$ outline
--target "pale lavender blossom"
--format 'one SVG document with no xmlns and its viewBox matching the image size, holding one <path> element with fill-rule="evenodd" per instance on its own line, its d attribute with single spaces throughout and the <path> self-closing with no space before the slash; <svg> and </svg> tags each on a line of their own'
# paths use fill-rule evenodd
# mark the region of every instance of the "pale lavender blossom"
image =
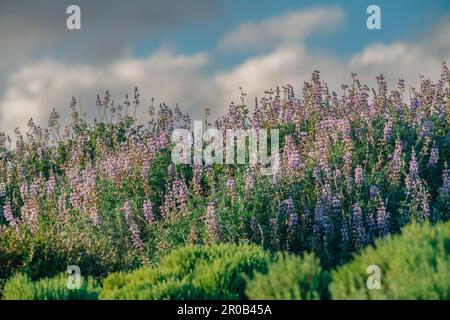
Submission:
<svg viewBox="0 0 450 320">
<path fill-rule="evenodd" d="M 246 195 L 248 196 L 252 191 L 254 187 L 255 183 L 255 176 L 254 176 L 252 171 L 250 170 L 247 172 L 245 188 L 246 190 Z"/>
<path fill-rule="evenodd" d="M 438 165 L 439 155 L 439 151 L 438 147 L 437 147 L 435 142 L 434 141 L 431 149 L 430 154 L 429 160 L 428 163 L 429 168 L 430 167 L 436 167 L 437 163 Z"/>
<path fill-rule="evenodd" d="M 143 210 L 144 216 L 147 222 L 150 224 L 154 222 L 153 206 L 152 202 L 149 200 L 145 200 L 143 204 Z"/>
<path fill-rule="evenodd" d="M 125 220 L 127 223 L 131 232 L 132 236 L 132 240 L 134 245 L 139 252 L 143 252 L 144 248 L 144 244 L 142 240 L 141 240 L 139 228 L 133 217 L 131 206 L 128 200 L 124 203 L 122 210 L 124 214 L 125 218 Z"/>
<path fill-rule="evenodd" d="M 412 153 L 411 158 L 409 165 L 409 172 L 406 178 L 405 179 L 405 183 L 408 194 L 412 191 L 412 189 L 416 187 L 416 186 L 419 182 L 419 166 L 416 157 L 415 151 L 413 149 Z"/>
<path fill-rule="evenodd" d="M 386 142 L 390 142 L 392 135 L 393 124 L 391 119 L 389 116 L 388 120 L 385 125 L 384 130 L 384 139 Z"/>
<path fill-rule="evenodd" d="M 235 180 L 231 178 L 228 178 L 228 179 L 226 183 L 226 187 L 227 186 L 229 192 L 234 193 L 235 189 Z"/>
<path fill-rule="evenodd" d="M 362 186 L 364 179 L 362 166 L 358 165 L 355 170 L 354 180 L 356 185 L 356 186 L 360 188 Z"/>
<path fill-rule="evenodd" d="M 362 214 L 362 210 L 359 204 L 360 203 L 355 203 L 353 207 L 352 222 L 353 237 L 356 247 L 359 248 L 363 247 L 367 244 L 367 240 L 366 231 L 364 226 Z"/>
<path fill-rule="evenodd" d="M 385 205 L 384 207 L 384 203 L 380 198 L 379 203 L 379 205 L 377 209 L 376 219 L 378 228 L 378 231 L 380 236 L 384 236 L 388 234 L 390 230 L 389 227 L 389 214 L 386 210 Z"/>
<path fill-rule="evenodd" d="M 217 240 L 219 238 L 220 234 L 220 225 L 218 219 L 217 213 L 214 202 L 209 202 L 206 209 L 207 221 L 207 227 L 209 232 L 213 239 Z"/>
<path fill-rule="evenodd" d="M 6 203 L 3 207 L 3 214 L 7 222 L 9 222 L 10 225 L 18 231 L 18 223 L 12 212 L 12 211 L 11 207 L 9 203 Z"/>
<path fill-rule="evenodd" d="M 2 182 L 1 184 L 0 182 L 0 197 L 5 197 L 7 195 L 6 188 L 6 184 Z"/>
</svg>

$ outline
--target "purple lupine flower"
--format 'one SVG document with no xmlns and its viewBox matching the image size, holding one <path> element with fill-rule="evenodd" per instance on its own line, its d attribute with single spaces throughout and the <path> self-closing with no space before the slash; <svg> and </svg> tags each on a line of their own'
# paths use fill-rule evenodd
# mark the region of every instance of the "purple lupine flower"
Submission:
<svg viewBox="0 0 450 320">
<path fill-rule="evenodd" d="M 5 197 L 7 195 L 6 190 L 6 184 L 2 182 L 0 184 L 0 197 Z"/>
<path fill-rule="evenodd" d="M 348 243 L 350 240 L 349 228 L 347 220 L 344 216 L 341 223 L 340 233 L 341 235 L 341 239 L 343 243 Z"/>
<path fill-rule="evenodd" d="M 368 239 L 367 237 L 368 242 L 372 242 L 375 237 L 376 233 L 377 235 L 378 228 L 374 218 L 374 213 L 370 211 L 368 211 L 366 217 L 366 222 L 368 234 Z"/>
<path fill-rule="evenodd" d="M 390 230 L 389 229 L 389 213 L 387 212 L 382 199 L 379 199 L 379 205 L 377 209 L 376 220 L 380 236 L 384 236 L 388 234 Z"/>
<path fill-rule="evenodd" d="M 327 215 L 326 216 L 325 208 L 322 202 L 318 201 L 315 208 L 314 215 L 314 225 L 313 227 L 315 240 L 318 241 L 322 235 L 326 238 L 331 234 L 332 228 L 331 224 Z"/>
<path fill-rule="evenodd" d="M 359 204 L 360 203 L 355 203 L 353 207 L 352 222 L 353 237 L 357 248 L 359 248 L 364 247 L 367 243 L 367 238 L 362 215 L 362 210 Z"/>
<path fill-rule="evenodd" d="M 196 194 L 200 194 L 201 192 L 201 187 L 202 171 L 203 169 L 201 164 L 194 163 L 193 168 L 193 187 L 194 191 Z"/>
<path fill-rule="evenodd" d="M 284 219 L 286 216 L 287 220 L 287 232 L 288 238 L 293 239 L 296 232 L 296 230 L 298 222 L 298 214 L 296 213 L 292 197 L 287 198 L 289 199 L 283 201 L 280 205 L 280 216 Z"/>
<path fill-rule="evenodd" d="M 94 226 L 99 226 L 101 224 L 101 220 L 98 211 L 98 210 L 94 205 L 94 207 L 90 209 L 90 217 Z"/>
<path fill-rule="evenodd" d="M 332 210 L 335 214 L 338 214 L 341 210 L 341 198 L 339 194 L 335 194 L 332 198 L 331 202 L 331 206 Z"/>
<path fill-rule="evenodd" d="M 206 209 L 207 219 L 207 228 L 212 238 L 216 240 L 219 238 L 220 234 L 220 226 L 214 202 L 209 202 Z"/>
<path fill-rule="evenodd" d="M 272 239 L 272 246 L 276 248 L 279 248 L 280 244 L 280 240 L 278 234 L 278 222 L 277 218 L 274 217 L 269 219 L 269 223 L 271 232 Z"/>
<path fill-rule="evenodd" d="M 188 201 L 188 188 L 185 183 L 183 179 L 176 178 L 174 182 L 173 189 L 173 194 L 174 194 L 177 201 L 178 207 L 179 209 L 183 209 L 186 205 Z"/>
<path fill-rule="evenodd" d="M 38 213 L 36 208 L 33 204 L 29 204 L 27 203 L 21 208 L 22 214 L 22 221 L 29 229 L 33 234 L 37 229 L 38 227 Z"/>
<path fill-rule="evenodd" d="M 419 183 L 419 166 L 416 157 L 415 152 L 413 149 L 411 159 L 409 165 L 409 172 L 406 178 L 405 177 L 405 182 L 408 195 L 410 193 L 412 189 L 416 187 L 417 183 Z"/>
<path fill-rule="evenodd" d="M 234 193 L 235 189 L 235 180 L 231 178 L 228 178 L 228 179 L 226 183 L 226 187 L 227 186 L 229 192 Z"/>
<path fill-rule="evenodd" d="M 154 222 L 153 206 L 151 201 L 149 200 L 145 200 L 143 204 L 143 210 L 144 216 L 147 222 L 150 224 Z"/>
<path fill-rule="evenodd" d="M 437 165 L 439 158 L 439 151 L 438 147 L 437 147 L 435 142 L 433 142 L 433 145 L 430 151 L 430 155 L 428 163 L 429 168 L 430 167 L 434 167 Z"/>
<path fill-rule="evenodd" d="M 250 220 L 250 228 L 253 234 L 257 234 L 259 230 L 258 223 L 257 219 L 255 215 L 252 215 L 251 219 Z"/>
<path fill-rule="evenodd" d="M 254 176 L 252 171 L 250 170 L 248 170 L 246 178 L 246 182 L 245 187 L 246 195 L 248 196 L 252 191 L 254 187 L 255 183 L 255 176 Z"/>
<path fill-rule="evenodd" d="M 377 198 L 379 195 L 379 190 L 377 186 L 376 185 L 372 185 L 370 186 L 369 195 L 371 200 Z"/>
<path fill-rule="evenodd" d="M 363 170 L 361 166 L 359 165 L 358 165 L 355 170 L 354 180 L 357 187 L 360 188 L 362 186 L 364 178 L 363 175 Z"/>
<path fill-rule="evenodd" d="M 287 167 L 289 171 L 298 169 L 301 165 L 300 154 L 298 151 L 297 146 L 294 139 L 291 135 L 287 135 L 285 138 L 284 154 L 283 155 L 287 162 Z"/>
<path fill-rule="evenodd" d="M 132 239 L 133 243 L 138 251 L 143 252 L 144 248 L 144 244 L 140 237 L 140 233 L 139 228 L 137 224 L 134 219 L 129 201 L 127 199 L 124 204 L 122 209 L 125 216 L 125 219 L 128 225 L 132 235 Z"/>
<path fill-rule="evenodd" d="M 430 216 L 429 196 L 426 191 L 423 191 L 421 197 L 421 210 L 420 214 L 417 219 L 418 219 L 418 222 L 424 222 L 426 218 Z"/>
<path fill-rule="evenodd" d="M 6 203 L 3 207 L 3 214 L 7 222 L 9 222 L 10 225 L 18 231 L 18 224 L 16 219 L 13 215 L 11 207 L 9 203 Z"/>
<path fill-rule="evenodd" d="M 391 118 L 389 117 L 385 125 L 384 130 L 384 139 L 386 142 L 390 142 L 392 135 L 392 130 L 393 124 Z"/>
<path fill-rule="evenodd" d="M 55 176 L 52 174 L 51 174 L 47 182 L 47 196 L 51 198 L 54 195 L 56 184 Z"/>
<path fill-rule="evenodd" d="M 284 218 L 286 215 L 288 218 L 291 214 L 295 213 L 295 210 L 292 197 L 289 197 L 289 198 L 283 201 L 280 205 L 280 212 Z"/>
<path fill-rule="evenodd" d="M 20 186 L 20 190 L 21 196 L 23 200 L 27 199 L 29 196 L 29 188 L 27 184 L 23 183 Z"/>
<path fill-rule="evenodd" d="M 66 218 L 66 200 L 65 195 L 66 194 L 62 193 L 58 200 L 58 217 L 59 217 L 61 222 L 65 222 Z"/>
<path fill-rule="evenodd" d="M 397 183 L 399 182 L 400 178 L 400 173 L 402 166 L 402 143 L 399 139 L 398 141 L 397 139 L 395 148 L 390 163 L 390 178 L 392 182 Z"/>
<path fill-rule="evenodd" d="M 440 189 L 440 194 L 443 198 L 444 197 L 450 193 L 450 180 L 449 169 L 447 163 L 445 161 L 444 168 L 442 175 L 442 185 Z"/>
</svg>

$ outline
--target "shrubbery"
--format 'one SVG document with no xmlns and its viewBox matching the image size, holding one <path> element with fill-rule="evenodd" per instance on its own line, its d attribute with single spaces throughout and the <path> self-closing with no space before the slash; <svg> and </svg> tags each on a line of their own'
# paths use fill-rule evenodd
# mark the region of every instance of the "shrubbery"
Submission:
<svg viewBox="0 0 450 320">
<path fill-rule="evenodd" d="M 52 278 L 44 278 L 33 282 L 28 276 L 19 273 L 13 276 L 6 284 L 3 291 L 3 299 L 6 300 L 92 300 L 97 299 L 100 290 L 97 282 L 90 277 L 86 278 L 82 278 L 81 287 L 78 289 L 67 289 L 67 274 L 61 274 Z"/>
<path fill-rule="evenodd" d="M 320 261 L 311 254 L 306 254 L 302 257 L 289 254 L 280 254 L 278 260 L 269 265 L 267 273 L 256 273 L 253 279 L 248 280 L 246 292 L 247 296 L 251 299 L 261 300 L 268 299 L 295 300 L 328 299 L 329 297 L 328 286 L 330 282 L 331 278 L 328 272 L 323 270 L 320 265 Z"/>
<path fill-rule="evenodd" d="M 333 282 L 330 288 L 333 299 L 450 299 L 450 222 L 433 225 L 427 223 L 423 226 L 414 224 L 405 228 L 402 235 L 389 237 L 375 242 L 375 247 L 368 247 L 351 262 L 343 266 L 333 273 Z M 366 272 L 369 265 L 377 265 L 381 272 L 381 289 L 369 290 L 366 285 L 366 281 L 369 276 Z"/>
<path fill-rule="evenodd" d="M 161 260 L 155 268 L 143 268 L 131 273 L 113 273 L 104 280 L 103 289 L 100 295 L 100 299 L 241 299 L 245 297 L 245 282 L 244 275 L 250 276 L 257 271 L 265 271 L 270 260 L 270 255 L 258 246 L 242 245 L 222 245 L 209 246 L 189 246 L 175 250 Z"/>
</svg>

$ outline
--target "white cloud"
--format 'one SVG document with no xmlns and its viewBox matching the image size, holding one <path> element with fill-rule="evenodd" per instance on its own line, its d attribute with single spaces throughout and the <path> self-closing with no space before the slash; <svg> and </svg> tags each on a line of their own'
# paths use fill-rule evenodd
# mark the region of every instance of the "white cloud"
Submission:
<svg viewBox="0 0 450 320">
<path fill-rule="evenodd" d="M 344 13 L 339 7 L 317 7 L 308 9 L 289 12 L 257 22 L 250 22 L 242 24 L 221 39 L 220 46 L 225 49 L 251 50 L 272 48 L 279 45 L 288 43 L 292 44 L 297 43 L 313 33 L 328 31 L 333 30 L 344 21 Z"/>
<path fill-rule="evenodd" d="M 60 113 L 63 120 L 67 120 L 69 113 L 68 107 L 71 96 L 81 97 L 82 105 L 82 111 L 92 116 L 98 115 L 95 104 L 96 94 L 109 89 L 116 103 L 123 103 L 126 92 L 131 94 L 135 84 L 142 90 L 141 100 L 145 108 L 149 105 L 150 99 L 153 95 L 157 101 L 164 101 L 172 105 L 179 103 L 192 110 L 193 106 L 200 106 L 206 102 L 210 101 L 211 93 L 208 89 L 207 78 L 202 70 L 208 62 L 208 56 L 203 53 L 188 56 L 176 54 L 169 49 L 163 49 L 144 59 L 127 57 L 105 66 L 85 65 L 66 65 L 59 61 L 48 60 L 23 67 L 8 78 L 6 90 L 0 103 L 0 126 L 4 131 L 11 132 L 16 126 L 23 127 L 31 116 L 39 125 L 46 125 L 51 109 L 56 108 Z"/>
</svg>

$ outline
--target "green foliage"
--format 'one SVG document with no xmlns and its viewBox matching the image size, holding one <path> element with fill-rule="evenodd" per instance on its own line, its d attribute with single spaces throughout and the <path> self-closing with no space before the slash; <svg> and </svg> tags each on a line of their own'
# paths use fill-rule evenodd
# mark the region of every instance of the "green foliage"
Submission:
<svg viewBox="0 0 450 320">
<path fill-rule="evenodd" d="M 269 265 L 267 273 L 256 273 L 253 279 L 248 279 L 246 294 L 251 299 L 262 300 L 267 299 L 272 300 L 279 299 L 284 300 L 329 299 L 328 286 L 331 280 L 329 273 L 321 268 L 319 260 L 312 254 L 306 254 L 302 257 L 286 253 L 279 255 L 278 260 Z"/>
<path fill-rule="evenodd" d="M 265 271 L 270 259 L 269 254 L 259 247 L 246 245 L 223 245 L 209 246 L 189 246 L 174 250 L 171 254 L 163 258 L 156 268 L 143 268 L 131 273 L 122 272 L 109 275 L 104 281 L 103 289 L 100 295 L 100 299 L 241 299 L 245 297 L 245 282 L 244 275 L 250 276 L 256 271 Z"/>
<path fill-rule="evenodd" d="M 44 278 L 34 282 L 25 274 L 20 273 L 13 276 L 6 284 L 3 291 L 3 299 L 6 300 L 93 300 L 97 299 L 100 290 L 98 285 L 95 280 L 90 277 L 86 278 L 82 278 L 81 287 L 78 289 L 67 289 L 67 274 L 61 274 L 52 278 Z"/>
<path fill-rule="evenodd" d="M 402 235 L 389 237 L 375 242 L 375 247 L 368 247 L 351 262 L 343 266 L 333 273 L 333 281 L 330 288 L 333 299 L 450 299 L 450 222 L 433 225 L 427 223 L 422 226 L 415 224 L 406 227 Z M 379 266 L 381 273 L 381 289 L 369 290 L 366 286 L 366 281 L 370 275 L 366 273 L 367 266 L 374 265 Z"/>
</svg>

